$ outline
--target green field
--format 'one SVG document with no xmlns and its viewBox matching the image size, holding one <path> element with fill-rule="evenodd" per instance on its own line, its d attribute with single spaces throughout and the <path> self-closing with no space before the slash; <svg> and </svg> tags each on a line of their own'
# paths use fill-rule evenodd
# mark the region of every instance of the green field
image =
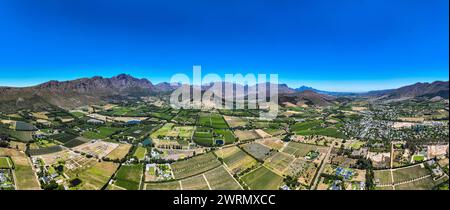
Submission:
<svg viewBox="0 0 450 210">
<path fill-rule="evenodd" d="M 0 157 L 0 169 L 11 169 L 13 166 L 11 159 L 8 157 Z"/>
<path fill-rule="evenodd" d="M 280 176 L 268 169 L 263 166 L 262 166 L 257 169 L 241 177 L 241 180 L 252 190 L 278 190 L 281 185 L 283 181 L 283 177 Z"/>
<path fill-rule="evenodd" d="M 118 171 L 115 177 L 115 185 L 124 188 L 128 190 L 139 190 L 141 178 L 143 171 L 143 166 L 139 164 L 135 164 L 137 165 L 122 165 Z"/>
<path fill-rule="evenodd" d="M 214 135 L 212 129 L 204 127 L 198 127 L 193 136 L 193 141 L 199 145 L 209 147 L 214 146 L 213 135 Z"/>
<path fill-rule="evenodd" d="M 167 123 L 165 124 L 160 128 L 156 131 L 151 134 L 151 137 L 154 138 L 162 138 L 166 136 L 168 132 L 170 132 L 174 126 L 174 124 L 172 123 Z"/>
<path fill-rule="evenodd" d="M 101 127 L 93 131 L 87 131 L 83 133 L 83 137 L 90 139 L 104 139 L 121 130 L 121 128 L 109 127 Z"/>
<path fill-rule="evenodd" d="M 23 142 L 28 142 L 33 140 L 32 136 L 32 132 L 28 131 L 17 131 L 0 127 L 0 134 L 6 135 Z"/>
<path fill-rule="evenodd" d="M 232 132 L 233 131 L 227 130 L 222 130 L 216 129 L 214 130 L 215 136 L 219 136 L 225 140 L 225 144 L 231 144 L 235 142 L 236 140 L 235 136 L 234 135 Z"/>
<path fill-rule="evenodd" d="M 413 159 L 415 162 L 420 162 L 424 161 L 425 157 L 422 155 L 415 155 L 414 154 Z"/>
<path fill-rule="evenodd" d="M 143 160 L 144 159 L 146 154 L 147 154 L 147 149 L 144 147 L 138 146 L 134 152 L 133 156 L 137 157 L 139 160 Z"/>
<path fill-rule="evenodd" d="M 102 162 L 93 161 L 87 166 L 78 168 L 74 170 L 69 170 L 65 172 L 71 180 L 76 178 L 82 181 L 80 185 L 74 187 L 74 189 L 85 190 L 99 190 L 103 188 L 107 184 L 111 177 L 118 168 L 119 164 L 111 162 L 102 161 Z"/>
<path fill-rule="evenodd" d="M 228 127 L 227 123 L 225 121 L 221 115 L 215 114 L 211 114 L 211 127 L 218 129 L 227 129 Z"/>
<path fill-rule="evenodd" d="M 198 120 L 197 125 L 201 126 L 210 127 L 217 129 L 227 129 L 228 127 L 228 125 L 222 116 L 223 115 L 218 114 L 202 113 L 201 113 Z"/>
<path fill-rule="evenodd" d="M 283 149 L 283 152 L 289 154 L 296 156 L 297 158 L 300 157 L 304 157 L 311 151 L 315 151 L 319 149 L 320 148 L 325 148 L 316 145 L 308 144 L 293 142 L 289 142 L 287 146 Z"/>
<path fill-rule="evenodd" d="M 316 135 L 327 136 L 337 138 L 345 138 L 345 135 L 341 132 L 337 130 L 334 126 L 328 126 L 318 120 L 313 120 L 315 121 L 300 122 L 295 124 L 291 126 L 291 130 L 298 135 Z"/>
<path fill-rule="evenodd" d="M 211 125 L 210 114 L 208 113 L 200 113 L 199 118 L 197 124 L 197 125 L 201 126 L 205 126 L 209 127 Z"/>
</svg>

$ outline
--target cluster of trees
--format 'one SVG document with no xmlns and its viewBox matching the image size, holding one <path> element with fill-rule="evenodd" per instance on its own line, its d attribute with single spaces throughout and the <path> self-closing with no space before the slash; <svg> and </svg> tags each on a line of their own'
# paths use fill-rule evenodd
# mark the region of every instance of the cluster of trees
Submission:
<svg viewBox="0 0 450 210">
<path fill-rule="evenodd" d="M 0 147 L 9 147 L 9 140 L 10 142 L 9 136 L 4 135 L 0 135 Z"/>
</svg>

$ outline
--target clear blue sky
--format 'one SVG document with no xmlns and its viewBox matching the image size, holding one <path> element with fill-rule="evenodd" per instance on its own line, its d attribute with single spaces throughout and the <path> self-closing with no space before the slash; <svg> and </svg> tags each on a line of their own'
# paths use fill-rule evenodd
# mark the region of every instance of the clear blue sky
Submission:
<svg viewBox="0 0 450 210">
<path fill-rule="evenodd" d="M 449 0 L 291 0 L 266 1 L 262 0 L 230 0 L 202 1 L 196 0 L 140 1 L 88 0 L 0 0 L 0 86 L 27 86 L 50 80 L 64 80 L 97 75 L 109 77 L 121 73 L 127 73 L 137 77 L 145 77 L 155 83 L 169 80 L 174 73 L 192 72 L 192 65 L 201 65 L 205 73 L 279 73 L 280 82 L 294 86 L 307 85 L 320 89 L 343 91 L 361 91 L 390 88 L 412 83 L 439 80 L 448 80 L 449 57 Z"/>
</svg>

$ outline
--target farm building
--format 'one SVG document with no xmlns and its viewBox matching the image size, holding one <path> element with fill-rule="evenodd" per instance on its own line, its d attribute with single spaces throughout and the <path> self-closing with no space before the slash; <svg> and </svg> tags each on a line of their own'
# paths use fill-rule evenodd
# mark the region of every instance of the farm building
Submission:
<svg viewBox="0 0 450 210">
<path fill-rule="evenodd" d="M 94 124 L 104 124 L 104 121 L 99 120 L 95 119 L 91 119 L 87 120 L 87 123 Z"/>
</svg>

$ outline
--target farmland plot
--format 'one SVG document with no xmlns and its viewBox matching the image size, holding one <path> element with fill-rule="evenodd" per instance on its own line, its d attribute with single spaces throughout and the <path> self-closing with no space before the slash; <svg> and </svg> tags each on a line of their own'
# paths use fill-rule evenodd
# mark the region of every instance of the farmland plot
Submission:
<svg viewBox="0 0 450 210">
<path fill-rule="evenodd" d="M 147 190 L 181 190 L 180 183 L 180 181 L 172 181 L 170 182 L 152 183 L 147 183 L 144 185 L 144 189 Z"/>
<path fill-rule="evenodd" d="M 385 185 L 394 183 L 393 182 L 390 170 L 374 170 L 374 178 L 376 183 L 380 185 Z"/>
<path fill-rule="evenodd" d="M 242 177 L 241 178 L 248 187 L 252 190 L 278 190 L 281 185 L 283 181 L 283 177 L 280 176 L 263 166 L 262 166 L 257 169 L 247 174 Z"/>
<path fill-rule="evenodd" d="M 257 162 L 253 157 L 252 157 L 248 155 L 239 148 L 235 146 L 232 147 L 222 148 L 214 152 L 219 157 L 223 159 L 223 161 L 229 169 L 233 174 L 237 174 L 246 169 L 251 168 L 258 163 Z"/>
<path fill-rule="evenodd" d="M 315 151 L 319 150 L 319 152 L 323 152 L 324 149 L 326 149 L 326 147 L 316 146 L 318 145 L 306 144 L 294 142 L 289 142 L 287 146 L 283 149 L 283 152 L 293 155 L 298 158 L 299 157 L 304 157 L 311 151 Z"/>
<path fill-rule="evenodd" d="M 236 129 L 235 134 L 240 141 L 246 141 L 261 138 L 255 131 L 251 130 L 237 130 Z"/>
<path fill-rule="evenodd" d="M 143 166 L 139 164 L 135 164 L 137 165 L 122 165 L 116 175 L 114 184 L 125 189 L 130 190 L 138 190 L 140 186 L 139 187 L 143 171 Z"/>
<path fill-rule="evenodd" d="M 117 147 L 105 157 L 111 160 L 120 160 L 124 158 L 128 153 L 130 150 L 132 146 L 131 144 L 121 144 Z"/>
<path fill-rule="evenodd" d="M 189 178 L 181 180 L 181 185 L 183 190 L 209 190 L 208 184 L 206 180 L 205 179 L 203 174 L 201 174 L 194 177 Z"/>
<path fill-rule="evenodd" d="M 271 137 L 273 138 L 267 138 L 259 140 L 258 139 L 258 143 L 260 143 L 264 145 L 273 149 L 278 150 L 282 149 L 285 143 L 280 139 L 276 137 Z"/>
<path fill-rule="evenodd" d="M 16 178 L 15 180 L 18 190 L 35 190 L 40 189 L 40 184 L 37 179 L 37 177 L 32 167 L 31 162 L 25 154 L 17 151 L 18 150 L 4 148 L 0 148 L 0 156 L 4 157 L 8 156 L 14 165 L 15 169 L 14 173 Z"/>
<path fill-rule="evenodd" d="M 224 167 L 225 166 L 221 166 L 208 172 L 204 174 L 206 179 L 210 185 L 212 190 L 237 190 L 241 189 L 241 187 L 239 183 L 232 177 Z"/>
<path fill-rule="evenodd" d="M 430 174 L 432 173 L 421 164 L 413 166 L 396 169 L 394 169 L 392 173 L 393 173 L 394 181 L 396 183 L 407 181 L 408 181 L 425 176 Z"/>
<path fill-rule="evenodd" d="M 272 152 L 271 148 L 268 147 L 256 142 L 252 142 L 242 146 L 242 147 L 244 150 L 255 158 L 261 161 L 265 160 L 267 158 L 272 154 Z"/>
<path fill-rule="evenodd" d="M 223 116 L 225 120 L 231 128 L 242 127 L 247 125 L 249 123 L 244 119 L 239 117 L 229 116 Z"/>
<path fill-rule="evenodd" d="M 185 160 L 173 163 L 171 166 L 175 177 L 176 179 L 180 179 L 196 175 L 212 169 L 217 167 L 221 165 L 220 161 L 216 158 L 213 153 L 207 153 L 207 154 L 196 156 L 192 158 Z"/>
<path fill-rule="evenodd" d="M 288 166 L 296 159 L 290 155 L 281 152 L 277 152 L 266 160 L 264 164 L 269 168 L 270 168 L 279 173 L 280 174 L 284 174 L 284 173 L 288 168 Z"/>
<path fill-rule="evenodd" d="M 8 157 L 0 157 L 0 169 L 11 169 L 13 167 L 12 160 Z"/>
<path fill-rule="evenodd" d="M 81 180 L 81 183 L 74 189 L 85 190 L 99 190 L 103 188 L 107 183 L 112 176 L 116 171 L 119 165 L 119 164 L 111 162 L 101 161 L 103 162 L 91 161 L 88 165 L 72 170 L 66 172 L 70 179 L 74 179 L 76 178 Z"/>
</svg>

